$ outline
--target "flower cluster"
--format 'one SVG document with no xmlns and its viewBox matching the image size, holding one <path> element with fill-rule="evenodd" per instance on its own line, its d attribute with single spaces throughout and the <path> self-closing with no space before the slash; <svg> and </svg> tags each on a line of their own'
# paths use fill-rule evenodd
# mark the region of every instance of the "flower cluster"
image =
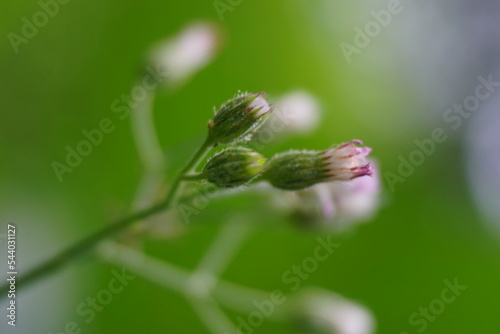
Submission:
<svg viewBox="0 0 500 334">
<path fill-rule="evenodd" d="M 216 154 L 205 166 L 202 173 L 203 178 L 221 188 L 229 188 L 247 184 L 254 180 L 259 176 L 276 188 L 291 191 L 303 190 L 320 183 L 335 181 L 347 181 L 364 176 L 371 176 L 374 171 L 373 165 L 366 157 L 372 149 L 362 146 L 362 141 L 354 140 L 323 151 L 291 151 L 278 154 L 267 160 L 260 154 L 252 150 L 241 147 L 231 147 Z M 274 109 L 267 101 L 263 93 L 243 93 L 237 95 L 222 105 L 208 124 L 208 136 L 209 142 L 215 145 L 222 144 L 231 144 L 248 141 L 264 122 Z"/>
</svg>

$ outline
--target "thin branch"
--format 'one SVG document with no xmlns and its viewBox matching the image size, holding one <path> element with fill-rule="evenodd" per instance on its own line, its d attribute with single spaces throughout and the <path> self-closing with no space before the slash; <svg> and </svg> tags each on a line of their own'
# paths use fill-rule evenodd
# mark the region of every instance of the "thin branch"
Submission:
<svg viewBox="0 0 500 334">
<path fill-rule="evenodd" d="M 114 242 L 105 242 L 99 248 L 99 252 L 104 259 L 117 265 L 126 267 L 132 271 L 160 285 L 165 286 L 181 294 L 185 294 L 189 281 L 189 272 L 172 264 L 152 258 L 141 252 L 136 251 L 128 247 L 121 246 Z"/>
<path fill-rule="evenodd" d="M 232 259 L 245 238 L 247 237 L 252 227 L 248 223 L 239 221 L 236 218 L 231 221 L 225 223 L 216 239 L 214 239 L 211 245 L 206 252 L 196 271 L 208 273 L 215 276 L 219 276 L 227 266 Z"/>
<path fill-rule="evenodd" d="M 105 259 L 112 263 L 126 267 L 137 275 L 141 276 L 159 285 L 176 291 L 182 294 L 188 298 L 199 300 L 214 299 L 221 305 L 235 311 L 246 313 L 250 313 L 256 310 L 255 303 L 260 303 L 265 300 L 270 300 L 271 296 L 270 292 L 262 291 L 237 284 L 221 280 L 217 281 L 215 277 L 205 273 L 196 272 L 192 274 L 184 269 L 154 258 L 133 249 L 114 243 L 110 243 L 106 245 L 107 249 L 104 254 Z M 286 319 L 286 309 L 277 305 L 270 319 L 280 321 Z"/>
<path fill-rule="evenodd" d="M 272 302 L 272 293 L 221 280 L 220 280 L 213 291 L 213 297 L 223 306 L 242 313 L 247 314 L 258 310 L 256 304 L 260 304 L 264 301 L 268 301 Z M 279 321 L 284 321 L 288 320 L 285 306 L 275 305 L 273 313 L 268 319 Z"/>
<path fill-rule="evenodd" d="M 20 288 L 30 283 L 57 271 L 57 270 L 66 265 L 76 258 L 88 252 L 100 242 L 122 231 L 134 223 L 141 220 L 163 211 L 176 203 L 178 195 L 183 187 L 182 176 L 192 171 L 211 147 L 213 143 L 208 136 L 205 141 L 186 164 L 174 180 L 169 192 L 164 200 L 143 210 L 133 213 L 106 226 L 72 245 L 58 254 L 29 271 L 23 276 L 19 277 L 16 283 L 16 287 Z M 6 297 L 9 287 L 4 284 L 0 289 L 0 298 Z"/>
<path fill-rule="evenodd" d="M 155 95 L 155 90 L 146 92 L 146 97 L 137 103 L 136 107 L 132 110 L 130 119 L 133 137 L 144 170 L 135 193 L 131 206 L 133 211 L 139 210 L 149 206 L 157 201 L 165 181 L 164 171 L 166 166 L 166 156 L 163 151 L 159 142 L 154 121 L 153 106 Z M 130 229 L 130 237 L 137 241 L 139 235 L 144 233 L 147 229 L 145 222 L 139 222 Z"/>
<path fill-rule="evenodd" d="M 214 334 L 233 333 L 237 333 L 237 328 L 231 321 L 228 317 L 218 306 L 215 301 L 211 300 L 204 300 L 189 298 L 190 303 L 195 311 L 210 331 Z"/>
<path fill-rule="evenodd" d="M 137 103 L 137 106 L 131 111 L 131 119 L 132 131 L 140 158 L 146 172 L 153 173 L 163 170 L 166 163 L 165 155 L 164 154 L 159 143 L 153 117 L 153 111 L 152 104 L 155 96 L 154 91 L 148 91 L 146 97 Z"/>
</svg>

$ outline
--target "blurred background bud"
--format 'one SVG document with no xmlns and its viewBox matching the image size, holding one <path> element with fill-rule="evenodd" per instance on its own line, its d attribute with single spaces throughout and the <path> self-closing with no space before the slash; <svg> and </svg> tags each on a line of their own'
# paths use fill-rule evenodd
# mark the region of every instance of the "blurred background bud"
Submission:
<svg viewBox="0 0 500 334">
<path fill-rule="evenodd" d="M 469 182 L 471 186 L 475 200 L 481 212 L 486 218 L 486 222 L 496 235 L 500 237 L 500 209 L 499 205 L 500 193 L 500 138 L 499 134 L 500 124 L 500 116 L 499 112 L 500 102 L 500 98 L 494 98 L 486 103 L 481 112 L 471 119 L 471 123 L 467 132 L 467 145 L 466 147 Z"/>
<path fill-rule="evenodd" d="M 288 93 L 280 97 L 275 104 L 276 109 L 269 118 L 260 131 L 265 131 L 270 130 L 277 134 L 284 134 L 307 133 L 315 129 L 318 125 L 320 118 L 320 107 L 318 101 L 313 95 L 306 91 L 300 90 L 296 90 Z"/>
<path fill-rule="evenodd" d="M 192 75 L 207 65 L 214 57 L 222 42 L 222 36 L 221 31 L 218 26 L 212 23 L 204 22 L 197 22 L 189 25 L 181 31 L 175 36 L 159 43 L 153 48 L 150 54 L 150 63 L 158 73 L 164 79 L 173 84 L 181 83 L 186 80 Z"/>
<path fill-rule="evenodd" d="M 305 291 L 300 293 L 295 299 L 293 308 L 296 321 L 302 333 L 331 334 L 373 334 L 376 326 L 374 317 L 370 311 L 365 307 L 355 302 L 349 300 L 335 293 L 326 290 L 309 288 Z"/>
</svg>

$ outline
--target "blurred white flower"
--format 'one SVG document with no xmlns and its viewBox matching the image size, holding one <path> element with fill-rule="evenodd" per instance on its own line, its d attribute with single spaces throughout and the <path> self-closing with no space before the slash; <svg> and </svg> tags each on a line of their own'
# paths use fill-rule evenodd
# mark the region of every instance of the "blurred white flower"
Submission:
<svg viewBox="0 0 500 334">
<path fill-rule="evenodd" d="M 467 130 L 467 144 L 466 149 L 469 181 L 473 191 L 476 202 L 480 210 L 488 220 L 495 233 L 500 237 L 500 208 L 499 204 L 500 198 L 500 149 L 500 115 L 499 111 L 500 105 L 500 98 L 495 98 L 485 102 L 484 106 L 470 119 L 470 123 Z"/>
<path fill-rule="evenodd" d="M 179 82 L 188 78 L 193 74 L 207 65 L 213 58 L 220 45 L 221 39 L 220 32 L 216 25 L 210 23 L 198 22 L 188 26 L 175 36 L 157 44 L 153 49 L 150 55 L 150 61 L 159 73 L 166 77 L 166 79 L 172 82 Z"/>
<path fill-rule="evenodd" d="M 322 333 L 341 334 L 373 334 L 376 326 L 374 317 L 370 311 L 365 307 L 330 291 L 319 289 L 311 289 L 303 292 L 297 301 L 296 311 L 298 319 L 303 321 L 303 324 L 312 329 Z"/>
<path fill-rule="evenodd" d="M 301 90 L 297 90 L 286 94 L 278 98 L 274 105 L 275 109 L 261 129 L 262 132 L 271 132 L 275 135 L 283 134 L 304 133 L 310 132 L 316 128 L 320 119 L 320 109 L 319 104 L 316 98 L 308 92 Z"/>
</svg>

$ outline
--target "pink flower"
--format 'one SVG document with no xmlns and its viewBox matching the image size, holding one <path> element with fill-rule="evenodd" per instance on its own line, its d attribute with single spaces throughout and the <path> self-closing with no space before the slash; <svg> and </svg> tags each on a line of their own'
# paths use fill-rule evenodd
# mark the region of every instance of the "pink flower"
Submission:
<svg viewBox="0 0 500 334">
<path fill-rule="evenodd" d="M 372 217 L 380 205 L 380 182 L 377 169 L 373 167 L 373 163 L 371 163 L 372 169 L 372 175 L 367 175 L 354 179 L 349 182 L 334 182 L 317 185 L 313 188 L 321 206 L 321 212 L 324 219 L 331 222 L 336 222 L 337 227 L 344 228 L 354 223 L 366 220 Z"/>
<path fill-rule="evenodd" d="M 330 180 L 351 180 L 355 178 L 367 175 L 372 175 L 374 171 L 373 166 L 365 157 L 371 152 L 371 149 L 367 147 L 359 147 L 355 145 L 362 145 L 361 140 L 353 140 L 350 142 L 342 144 L 335 148 L 323 152 L 323 155 L 326 159 L 328 163 L 328 173 L 330 177 Z"/>
<path fill-rule="evenodd" d="M 265 98 L 265 97 L 264 93 L 257 93 L 257 97 L 253 100 L 247 108 L 249 109 L 247 110 L 257 110 L 257 112 L 254 117 L 259 117 L 271 112 L 272 108 L 268 103 Z"/>
<path fill-rule="evenodd" d="M 296 212 L 301 224 L 309 228 L 317 228 L 338 231 L 342 231 L 372 218 L 380 206 L 380 194 L 381 190 L 379 172 L 374 163 L 370 161 L 371 171 L 371 175 L 367 175 L 361 176 L 349 181 L 339 182 L 328 182 L 317 184 L 308 189 L 289 194 L 286 198 L 289 206 L 291 204 Z"/>
</svg>

